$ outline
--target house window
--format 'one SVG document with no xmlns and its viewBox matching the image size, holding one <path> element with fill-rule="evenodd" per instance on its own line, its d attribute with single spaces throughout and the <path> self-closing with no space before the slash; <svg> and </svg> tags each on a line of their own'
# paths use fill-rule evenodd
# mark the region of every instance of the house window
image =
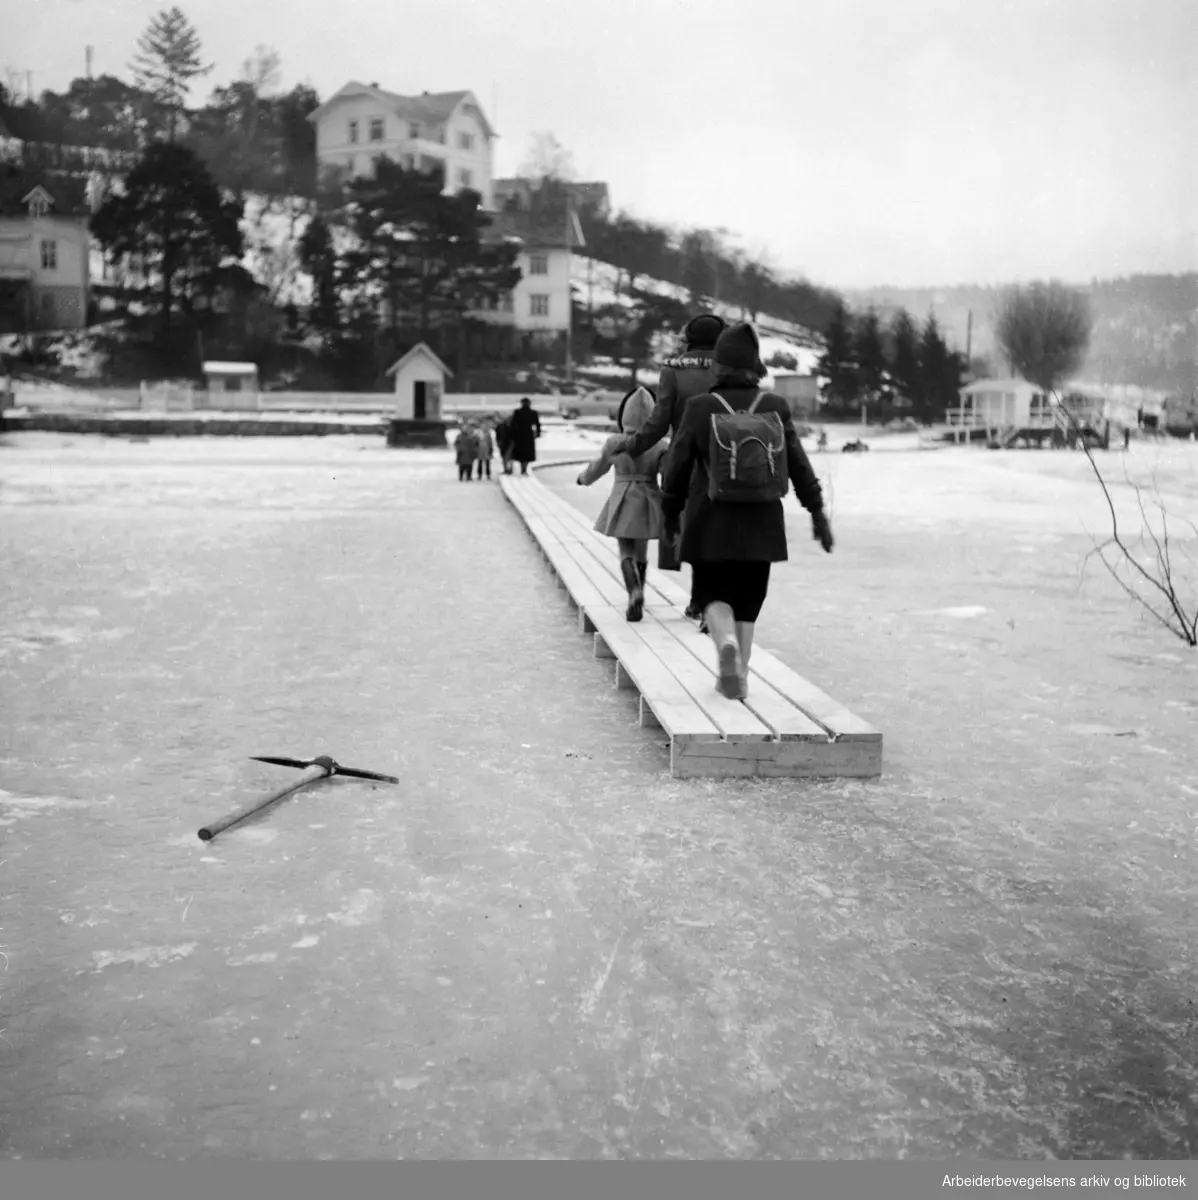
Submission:
<svg viewBox="0 0 1198 1200">
<path fill-rule="evenodd" d="M 418 122 L 410 122 L 409 127 L 409 136 L 414 139 L 419 139 L 421 135 L 420 126 Z"/>
<path fill-rule="evenodd" d="M 474 149 L 474 138 L 473 134 L 465 132 L 460 132 L 458 136 L 458 145 L 460 149 L 469 151 Z"/>
<path fill-rule="evenodd" d="M 529 262 L 530 268 L 529 273 L 532 275 L 544 275 L 548 274 L 548 264 L 546 255 L 531 255 Z"/>
<path fill-rule="evenodd" d="M 57 244 L 55 240 L 43 239 L 40 244 L 41 266 L 43 270 L 57 270 Z"/>
<path fill-rule="evenodd" d="M 458 173 L 460 186 L 465 187 L 471 187 L 473 178 L 472 171 L 465 169 L 461 169 Z"/>
<path fill-rule="evenodd" d="M 412 170 L 414 166 L 414 156 L 410 154 L 403 154 L 400 159 L 400 164 L 404 170 Z"/>
<path fill-rule="evenodd" d="M 513 297 L 511 293 L 506 293 L 501 299 L 499 306 L 500 310 L 508 313 L 513 312 Z"/>
<path fill-rule="evenodd" d="M 359 140 L 359 123 L 356 119 L 348 122 L 348 139 L 351 144 L 356 144 Z"/>
<path fill-rule="evenodd" d="M 384 119 L 380 118 L 375 118 L 370 120 L 370 131 L 369 135 L 371 141 L 382 141 L 384 138 Z"/>
<path fill-rule="evenodd" d="M 537 317 L 547 317 L 549 314 L 549 302 L 550 298 L 548 294 L 532 294 L 530 297 L 530 315 Z"/>
<path fill-rule="evenodd" d="M 420 156 L 420 169 L 425 172 L 430 172 L 442 169 L 442 164 L 436 157 L 425 155 Z"/>
</svg>

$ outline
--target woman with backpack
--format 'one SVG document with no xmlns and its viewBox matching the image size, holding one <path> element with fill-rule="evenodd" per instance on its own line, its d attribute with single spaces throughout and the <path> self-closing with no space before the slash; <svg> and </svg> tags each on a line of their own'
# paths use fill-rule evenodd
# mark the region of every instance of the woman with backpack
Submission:
<svg viewBox="0 0 1198 1200">
<path fill-rule="evenodd" d="M 783 498 L 790 482 L 801 505 L 811 514 L 814 537 L 829 554 L 835 542 L 824 510 L 820 485 L 797 435 L 787 400 L 759 389 L 764 374 L 757 335 L 749 324 L 737 324 L 719 335 L 712 358 L 716 382 L 711 392 L 690 399 L 668 459 L 662 487 L 665 538 L 677 538 L 681 520 L 680 559 L 692 565 L 694 602 L 701 608 L 718 655 L 719 690 L 730 699 L 744 699 L 755 625 L 767 594 L 772 563 L 788 559 Z"/>
<path fill-rule="evenodd" d="M 661 500 L 658 479 L 661 462 L 667 450 L 660 440 L 636 457 L 617 449 L 627 434 L 640 430 L 652 415 L 656 398 L 650 389 L 638 386 L 624 396 L 617 413 L 618 433 L 608 438 L 599 457 L 578 476 L 577 484 L 589 487 L 614 467 L 615 475 L 611 492 L 594 525 L 596 531 L 616 540 L 621 558 L 621 572 L 629 597 L 626 618 L 630 623 L 642 620 L 648 555 L 648 541 L 662 537 Z"/>
</svg>

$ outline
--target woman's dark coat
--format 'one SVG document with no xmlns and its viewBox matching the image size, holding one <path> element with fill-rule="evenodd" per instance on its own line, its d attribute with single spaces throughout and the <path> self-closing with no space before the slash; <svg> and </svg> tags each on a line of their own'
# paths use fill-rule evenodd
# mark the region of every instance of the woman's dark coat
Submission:
<svg viewBox="0 0 1198 1200">
<path fill-rule="evenodd" d="M 665 360 L 659 375 L 656 404 L 649 419 L 640 431 L 625 440 L 625 452 L 634 457 L 644 453 L 669 432 L 675 435 L 680 426 L 687 403 L 692 397 L 709 392 L 715 381 L 711 349 L 689 348 L 682 353 Z"/>
<path fill-rule="evenodd" d="M 535 438 L 541 434 L 541 425 L 539 415 L 534 408 L 521 406 L 515 410 L 510 419 L 511 427 L 511 457 L 523 464 L 536 461 Z"/>
<path fill-rule="evenodd" d="M 712 502 L 707 495 L 711 416 L 726 411 L 711 393 L 690 398 L 669 455 L 662 486 L 662 507 L 668 529 L 677 529 L 681 516 L 682 536 L 680 556 L 683 562 L 710 561 L 785 561 L 788 556 L 783 503 L 780 499 L 758 503 Z M 756 412 L 778 412 L 785 430 L 788 476 L 800 504 L 812 514 L 823 509 L 820 483 L 798 438 L 787 401 L 766 392 Z M 760 391 L 756 386 L 718 384 L 713 390 L 725 398 L 733 410 L 746 411 Z"/>
</svg>

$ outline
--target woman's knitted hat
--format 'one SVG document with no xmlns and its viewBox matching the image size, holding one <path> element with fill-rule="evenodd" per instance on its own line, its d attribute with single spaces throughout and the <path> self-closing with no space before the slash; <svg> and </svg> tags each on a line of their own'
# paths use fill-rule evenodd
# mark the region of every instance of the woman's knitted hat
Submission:
<svg viewBox="0 0 1198 1200">
<path fill-rule="evenodd" d="M 740 370 L 756 372 L 760 363 L 760 345 L 758 337 L 752 326 L 746 323 L 740 323 L 725 330 L 716 341 L 713 357 L 716 366 L 732 370 Z"/>
<path fill-rule="evenodd" d="M 688 349 L 710 349 L 727 327 L 727 323 L 719 316 L 705 313 L 692 318 L 683 329 L 683 340 Z"/>
</svg>

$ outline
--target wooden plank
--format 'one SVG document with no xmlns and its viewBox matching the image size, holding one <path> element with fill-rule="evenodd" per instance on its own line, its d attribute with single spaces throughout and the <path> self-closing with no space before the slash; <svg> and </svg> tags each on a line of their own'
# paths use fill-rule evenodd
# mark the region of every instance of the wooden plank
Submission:
<svg viewBox="0 0 1198 1200">
<path fill-rule="evenodd" d="M 744 753 L 754 745 L 746 742 L 692 743 L 676 740 L 671 747 L 671 772 L 677 778 L 743 778 L 747 777 L 876 778 L 882 774 L 882 748 L 880 742 L 841 742 L 793 740 L 763 744 L 761 756 L 751 758 Z"/>
<path fill-rule="evenodd" d="M 620 662 L 661 725 L 672 737 L 683 735 L 717 741 L 721 732 L 668 667 L 643 641 L 638 630 L 626 622 L 621 612 L 613 608 L 595 610 L 590 614 L 599 631 L 595 636 L 610 650 L 619 655 Z"/>
<path fill-rule="evenodd" d="M 769 652 L 755 648 L 751 662 L 751 671 L 783 694 L 812 719 L 831 731 L 837 740 L 882 742 L 882 733 L 805 679 Z"/>
<path fill-rule="evenodd" d="M 596 580 L 604 579 L 609 581 L 604 587 L 616 587 L 626 603 L 627 595 L 617 556 L 606 548 L 590 543 L 588 539 L 574 537 L 568 527 L 564 526 L 559 519 L 548 517 L 549 521 L 562 542 L 570 547 L 575 558 L 584 568 L 590 577 Z M 670 608 L 675 607 L 659 595 L 654 595 L 651 589 L 646 589 L 646 608 Z"/>
<path fill-rule="evenodd" d="M 712 666 L 705 666 L 656 622 L 645 622 L 638 630 L 639 635 L 651 648 L 725 737 L 738 739 L 765 740 L 774 738 L 771 729 L 739 701 L 728 699 L 717 690 L 717 676 Z"/>
<path fill-rule="evenodd" d="M 614 542 L 593 531 L 583 514 L 533 479 L 515 488 L 505 482 L 505 491 L 544 554 L 578 605 L 580 630 L 594 632 L 595 654 L 614 659 L 614 681 L 617 687 L 636 687 L 640 724 L 661 727 L 671 738 L 671 772 L 677 777 L 733 778 L 744 777 L 876 778 L 882 771 L 882 734 L 763 649 L 755 648 L 750 671 L 749 702 L 730 701 L 717 692 L 714 654 L 710 641 L 678 611 L 688 599 L 684 588 L 670 578 L 657 588 L 652 575 L 646 592 L 674 602 L 647 607 L 645 622 L 629 625 L 623 614 L 626 596 Z"/>
<path fill-rule="evenodd" d="M 599 559 L 618 577 L 619 572 L 618 555 L 613 541 L 596 532 L 583 514 L 568 502 L 548 492 L 548 502 L 554 505 L 563 520 L 575 526 L 583 536 L 579 539 L 585 544 L 593 543 L 599 551 Z M 650 568 L 646 589 L 647 603 L 655 607 L 659 604 L 684 608 L 689 604 L 690 592 L 669 573 L 658 570 L 652 565 L 655 555 L 651 549 L 650 554 Z"/>
<path fill-rule="evenodd" d="M 828 740 L 829 732 L 811 719 L 782 694 L 752 672 L 753 661 L 751 657 L 748 696 L 742 703 L 771 729 L 775 737 L 785 740 L 802 739 Z M 714 667 L 715 652 L 714 645 L 709 637 L 698 632 L 698 627 L 675 609 L 647 613 L 647 619 L 655 620 L 703 663 Z"/>
</svg>

